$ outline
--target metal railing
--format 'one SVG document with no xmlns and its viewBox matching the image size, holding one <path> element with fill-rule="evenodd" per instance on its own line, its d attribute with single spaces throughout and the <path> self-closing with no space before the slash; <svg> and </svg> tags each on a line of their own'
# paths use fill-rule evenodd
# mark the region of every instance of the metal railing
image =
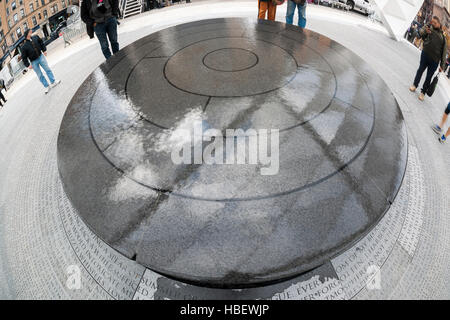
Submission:
<svg viewBox="0 0 450 320">
<path fill-rule="evenodd" d="M 119 5 L 120 17 L 123 18 L 126 4 L 127 2 L 127 0 L 119 0 Z"/>
<path fill-rule="evenodd" d="M 76 39 L 77 37 L 79 38 L 83 37 L 86 33 L 86 26 L 85 24 L 81 22 L 82 23 L 77 23 L 71 24 L 61 30 L 63 36 L 65 48 L 68 45 L 70 45 L 72 41 Z"/>
<path fill-rule="evenodd" d="M 61 30 L 63 37 L 65 46 L 70 45 L 72 41 L 78 37 L 79 38 L 86 34 L 86 26 L 84 22 L 82 22 L 80 14 L 80 7 L 72 5 L 67 9 L 71 11 L 72 15 L 68 18 L 67 22 L 67 26 Z"/>
<path fill-rule="evenodd" d="M 144 4 L 143 0 L 123 0 L 123 4 L 122 5 L 123 7 L 122 18 L 124 18 L 138 14 L 142 13 Z"/>
<path fill-rule="evenodd" d="M 3 69 L 0 70 L 0 79 L 3 79 L 5 83 L 5 85 L 7 89 L 11 86 L 14 81 L 14 77 L 11 74 L 10 70 L 8 66 L 4 66 Z"/>
</svg>

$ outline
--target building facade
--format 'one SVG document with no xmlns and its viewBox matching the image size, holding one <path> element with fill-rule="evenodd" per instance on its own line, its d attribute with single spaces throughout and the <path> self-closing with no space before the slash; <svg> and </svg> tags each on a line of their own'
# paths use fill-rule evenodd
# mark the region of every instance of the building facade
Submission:
<svg viewBox="0 0 450 320">
<path fill-rule="evenodd" d="M 0 60 L 3 64 L 11 59 L 15 55 L 17 47 L 23 40 L 23 36 L 26 29 L 32 29 L 36 32 L 39 32 L 42 37 L 47 38 L 66 14 L 66 9 L 71 0 L 0 0 Z"/>
<path fill-rule="evenodd" d="M 436 0 L 434 4 L 433 11 L 433 15 L 439 17 L 444 27 L 448 30 L 450 30 L 450 0 Z"/>
<path fill-rule="evenodd" d="M 442 25 L 448 29 L 450 26 L 450 14 L 449 16 L 450 8 L 450 0 L 425 0 L 414 21 L 422 25 L 430 22 L 433 16 L 438 16 L 441 21 Z"/>
<path fill-rule="evenodd" d="M 442 6 L 440 7 L 444 7 L 447 11 L 448 12 L 450 12 L 450 0 L 437 0 L 436 2 Z"/>
</svg>

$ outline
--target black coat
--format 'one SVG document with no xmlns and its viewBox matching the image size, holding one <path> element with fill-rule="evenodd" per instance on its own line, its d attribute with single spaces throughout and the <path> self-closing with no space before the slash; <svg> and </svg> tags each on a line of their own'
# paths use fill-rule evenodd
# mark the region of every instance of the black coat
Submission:
<svg viewBox="0 0 450 320">
<path fill-rule="evenodd" d="M 43 52 L 46 52 L 47 49 L 42 39 L 38 36 L 32 36 L 30 40 L 25 40 L 25 41 L 21 48 L 21 57 L 26 67 L 29 67 L 30 63 L 35 60 L 38 59 Z"/>
<path fill-rule="evenodd" d="M 91 40 L 94 36 L 94 19 L 91 17 L 90 10 L 92 6 L 92 1 L 90 0 L 83 0 L 81 4 L 81 17 L 82 21 L 86 24 L 87 32 Z M 112 15 L 118 18 L 120 13 L 119 8 L 119 1 L 117 0 L 110 0 L 111 5 L 112 9 Z"/>
</svg>

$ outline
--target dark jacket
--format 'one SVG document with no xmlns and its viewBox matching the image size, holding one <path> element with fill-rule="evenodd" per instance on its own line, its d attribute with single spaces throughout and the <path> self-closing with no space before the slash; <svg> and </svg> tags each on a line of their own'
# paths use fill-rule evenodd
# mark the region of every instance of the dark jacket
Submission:
<svg viewBox="0 0 450 320">
<path fill-rule="evenodd" d="M 442 30 L 436 30 L 433 28 L 431 28 L 431 32 L 429 35 L 426 31 L 424 27 L 420 31 L 420 36 L 424 41 L 423 46 L 423 50 L 427 55 L 431 59 L 435 62 L 439 63 L 439 65 L 444 69 L 446 59 L 447 51 L 447 46 L 446 39 L 444 35 Z"/>
<path fill-rule="evenodd" d="M 25 41 L 21 48 L 21 57 L 26 67 L 29 67 L 30 63 L 35 60 L 38 59 L 43 52 L 46 52 L 47 49 L 42 39 L 38 36 L 32 36 L 30 40 L 25 40 Z"/>
<path fill-rule="evenodd" d="M 81 4 L 81 17 L 82 21 L 86 24 L 87 32 L 90 38 L 94 38 L 94 23 L 95 21 L 91 15 L 91 13 L 92 1 L 90 0 L 83 0 Z M 110 0 L 111 5 L 112 9 L 112 15 L 118 18 L 120 13 L 119 8 L 119 1 L 117 0 Z"/>
</svg>

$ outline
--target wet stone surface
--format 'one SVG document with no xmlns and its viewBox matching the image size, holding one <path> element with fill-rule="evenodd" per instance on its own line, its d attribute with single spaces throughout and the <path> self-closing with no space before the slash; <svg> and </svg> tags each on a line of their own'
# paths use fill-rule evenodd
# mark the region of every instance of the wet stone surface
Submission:
<svg viewBox="0 0 450 320">
<path fill-rule="evenodd" d="M 198 21 L 166 29 L 139 40 L 125 48 L 91 74 L 74 96 L 62 122 L 58 142 L 58 165 L 65 191 L 81 218 L 100 238 L 123 254 L 154 271 L 187 282 L 203 286 L 237 288 L 272 283 L 296 276 L 324 264 L 360 239 L 374 227 L 388 209 L 402 182 L 407 161 L 407 145 L 404 121 L 395 99 L 381 78 L 359 57 L 344 47 L 319 34 L 280 23 L 247 19 L 230 18 Z M 231 129 L 235 135 L 226 136 Z"/>
</svg>

